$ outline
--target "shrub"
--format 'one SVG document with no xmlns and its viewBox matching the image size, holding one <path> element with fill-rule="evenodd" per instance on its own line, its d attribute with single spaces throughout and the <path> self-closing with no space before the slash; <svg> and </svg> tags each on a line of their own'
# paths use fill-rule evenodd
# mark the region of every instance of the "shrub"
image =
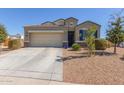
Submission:
<svg viewBox="0 0 124 93">
<path fill-rule="evenodd" d="M 113 46 L 112 42 L 111 42 L 107 40 L 106 39 L 107 45 L 106 43 L 107 47 L 108 48 L 109 48 Z"/>
<path fill-rule="evenodd" d="M 86 39 L 85 39 L 88 49 L 88 55 L 90 56 L 95 55 L 95 51 L 94 53 L 95 47 L 95 38 L 94 34 L 96 33 L 96 26 L 94 24 L 93 26 L 89 28 L 86 32 Z"/>
<path fill-rule="evenodd" d="M 104 39 L 99 39 L 95 40 L 95 49 L 98 50 L 105 50 L 107 47 L 107 41 Z"/>
<path fill-rule="evenodd" d="M 80 50 L 81 46 L 78 44 L 76 43 L 72 45 L 72 49 L 76 51 L 79 50 Z"/>
<path fill-rule="evenodd" d="M 8 46 L 8 44 L 10 40 L 10 38 L 6 38 L 4 42 L 4 46 Z"/>
<path fill-rule="evenodd" d="M 21 48 L 21 43 L 20 39 L 13 39 L 15 40 L 10 40 L 8 44 L 8 47 L 11 49 L 16 49 Z"/>
</svg>

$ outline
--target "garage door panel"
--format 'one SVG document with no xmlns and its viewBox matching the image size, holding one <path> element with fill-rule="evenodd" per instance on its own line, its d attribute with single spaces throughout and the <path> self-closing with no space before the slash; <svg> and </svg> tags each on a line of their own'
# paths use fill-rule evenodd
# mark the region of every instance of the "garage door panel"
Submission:
<svg viewBox="0 0 124 93">
<path fill-rule="evenodd" d="M 62 33 L 31 33 L 30 36 L 30 46 L 49 46 L 58 47 L 62 47 L 62 43 L 64 39 L 64 34 Z"/>
</svg>

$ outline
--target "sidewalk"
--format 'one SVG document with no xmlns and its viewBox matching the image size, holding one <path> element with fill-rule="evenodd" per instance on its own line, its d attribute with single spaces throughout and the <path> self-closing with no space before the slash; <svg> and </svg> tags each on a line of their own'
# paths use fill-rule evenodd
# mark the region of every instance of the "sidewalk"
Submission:
<svg viewBox="0 0 124 93">
<path fill-rule="evenodd" d="M 24 78 L 10 77 L 0 76 L 0 85 L 73 85 L 71 83 L 59 82 L 55 81 L 43 80 L 38 79 Z"/>
</svg>

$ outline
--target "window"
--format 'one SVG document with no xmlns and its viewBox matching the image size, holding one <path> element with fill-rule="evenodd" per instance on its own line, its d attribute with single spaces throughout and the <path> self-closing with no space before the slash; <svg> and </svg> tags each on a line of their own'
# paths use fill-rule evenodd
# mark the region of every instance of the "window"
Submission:
<svg viewBox="0 0 124 93">
<path fill-rule="evenodd" d="M 74 25 L 73 24 L 73 22 L 70 22 L 70 26 Z"/>
<path fill-rule="evenodd" d="M 79 32 L 80 40 L 83 40 L 83 30 L 80 30 Z"/>
<path fill-rule="evenodd" d="M 79 34 L 80 40 L 85 40 L 85 36 L 86 32 L 85 30 L 79 30 Z"/>
</svg>

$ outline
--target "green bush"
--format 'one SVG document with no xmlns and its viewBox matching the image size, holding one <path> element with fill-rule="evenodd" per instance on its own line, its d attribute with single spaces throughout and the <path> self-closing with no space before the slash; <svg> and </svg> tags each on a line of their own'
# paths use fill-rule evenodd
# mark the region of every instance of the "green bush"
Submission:
<svg viewBox="0 0 124 93">
<path fill-rule="evenodd" d="M 95 40 L 95 49 L 98 50 L 105 50 L 107 47 L 107 41 L 104 39 L 99 39 Z"/>
<path fill-rule="evenodd" d="M 76 43 L 72 45 L 72 49 L 76 51 L 79 50 L 80 50 L 81 46 L 78 44 Z"/>
<path fill-rule="evenodd" d="M 16 49 L 21 48 L 21 43 L 20 39 L 13 39 L 15 40 L 10 40 L 8 44 L 8 47 L 11 49 Z"/>
</svg>

